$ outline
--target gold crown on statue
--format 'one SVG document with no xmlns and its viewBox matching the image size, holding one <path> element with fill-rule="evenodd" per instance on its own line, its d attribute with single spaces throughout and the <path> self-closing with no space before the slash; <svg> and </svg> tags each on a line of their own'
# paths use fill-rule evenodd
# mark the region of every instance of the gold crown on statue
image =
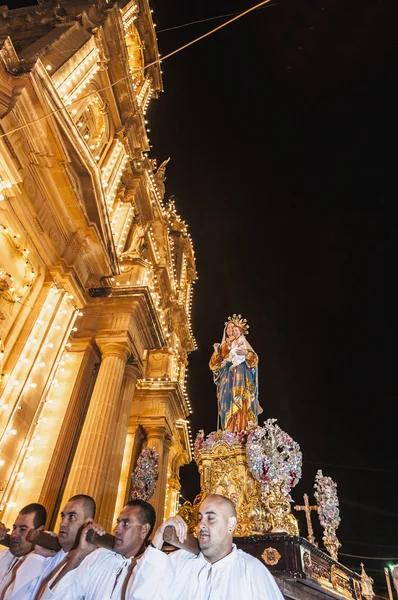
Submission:
<svg viewBox="0 0 398 600">
<path fill-rule="evenodd" d="M 244 317 L 243 319 L 241 314 L 236 315 L 235 313 L 231 316 L 233 317 L 229 316 L 227 322 L 225 322 L 225 326 L 226 326 L 230 323 L 234 324 L 233 325 L 237 326 L 241 329 L 243 334 L 246 335 L 248 334 L 249 324 L 248 326 L 247 321 Z"/>
</svg>

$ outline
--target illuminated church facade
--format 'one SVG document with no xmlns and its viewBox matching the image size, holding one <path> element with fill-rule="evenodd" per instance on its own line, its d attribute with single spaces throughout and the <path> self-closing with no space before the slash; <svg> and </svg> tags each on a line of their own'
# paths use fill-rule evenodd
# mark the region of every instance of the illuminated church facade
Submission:
<svg viewBox="0 0 398 600">
<path fill-rule="evenodd" d="M 61 0 L 13 10 L 1 6 L 0 21 L 0 333 L 0 520 L 10 525 L 21 507 L 31 502 L 42 502 L 49 513 L 49 528 L 55 528 L 60 510 L 68 498 L 77 493 L 89 494 L 97 501 L 97 520 L 111 532 L 116 516 L 131 494 L 131 475 L 142 447 L 154 446 L 159 456 L 159 479 L 152 501 L 160 521 L 177 511 L 179 498 L 181 467 L 191 461 L 191 437 L 187 418 L 191 411 L 186 388 L 188 356 L 196 347 L 191 325 L 192 291 L 197 276 L 192 239 L 172 200 L 165 201 L 165 160 L 159 167 L 149 156 L 146 114 L 150 104 L 163 90 L 156 34 L 148 0 L 136 0 L 122 4 L 97 1 L 86 4 L 78 0 Z"/>
</svg>

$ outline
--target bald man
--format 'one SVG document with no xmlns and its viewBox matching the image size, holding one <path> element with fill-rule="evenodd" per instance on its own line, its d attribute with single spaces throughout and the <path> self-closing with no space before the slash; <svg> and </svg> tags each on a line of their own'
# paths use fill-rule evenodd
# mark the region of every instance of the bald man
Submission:
<svg viewBox="0 0 398 600">
<path fill-rule="evenodd" d="M 398 597 L 398 565 L 395 565 L 392 570 L 392 574 L 393 584 L 395 591 Z"/>
<path fill-rule="evenodd" d="M 233 541 L 233 536 L 237 523 L 235 507 L 229 499 L 221 495 L 213 494 L 205 498 L 199 509 L 197 532 L 198 543 L 201 551 L 198 556 L 181 549 L 167 554 L 161 551 L 164 542 L 163 533 L 167 525 L 173 525 L 181 542 L 185 540 L 187 535 L 187 523 L 179 516 L 168 519 L 157 529 L 151 544 L 137 564 L 133 585 L 128 600 L 243 600 L 283 600 L 283 597 L 273 577 L 264 564 L 249 554 L 237 548 Z"/>
</svg>

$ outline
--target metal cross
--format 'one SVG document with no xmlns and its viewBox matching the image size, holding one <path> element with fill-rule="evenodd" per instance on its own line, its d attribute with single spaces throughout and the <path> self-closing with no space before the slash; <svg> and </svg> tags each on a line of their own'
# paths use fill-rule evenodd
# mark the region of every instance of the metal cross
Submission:
<svg viewBox="0 0 398 600">
<path fill-rule="evenodd" d="M 299 506 L 297 505 L 293 508 L 298 511 L 304 510 L 305 512 L 308 531 L 308 539 L 313 545 L 318 546 L 318 545 L 313 534 L 313 530 L 311 521 L 311 517 L 310 515 L 312 510 L 317 510 L 318 506 L 317 505 L 313 506 L 309 506 L 309 499 L 306 493 L 303 495 L 304 501 L 304 506 Z"/>
</svg>

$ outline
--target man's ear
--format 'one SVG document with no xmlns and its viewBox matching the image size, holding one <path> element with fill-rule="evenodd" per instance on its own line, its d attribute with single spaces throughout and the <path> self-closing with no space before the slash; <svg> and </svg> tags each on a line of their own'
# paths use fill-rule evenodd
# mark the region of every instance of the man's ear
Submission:
<svg viewBox="0 0 398 600">
<path fill-rule="evenodd" d="M 94 519 L 92 517 L 88 517 L 90 518 L 86 519 L 86 521 L 84 525 L 85 526 L 86 526 L 94 522 Z"/>
<path fill-rule="evenodd" d="M 228 527 L 229 531 L 233 534 L 235 530 L 237 524 L 237 520 L 235 516 L 230 516 L 228 522 Z"/>
<path fill-rule="evenodd" d="M 146 538 L 148 534 L 150 529 L 150 524 L 148 523 L 146 523 L 142 525 L 141 531 L 141 535 L 142 539 L 144 539 Z"/>
<path fill-rule="evenodd" d="M 42 531 L 46 528 L 44 527 L 46 526 L 42 525 L 38 527 L 34 530 L 38 531 Z"/>
</svg>

